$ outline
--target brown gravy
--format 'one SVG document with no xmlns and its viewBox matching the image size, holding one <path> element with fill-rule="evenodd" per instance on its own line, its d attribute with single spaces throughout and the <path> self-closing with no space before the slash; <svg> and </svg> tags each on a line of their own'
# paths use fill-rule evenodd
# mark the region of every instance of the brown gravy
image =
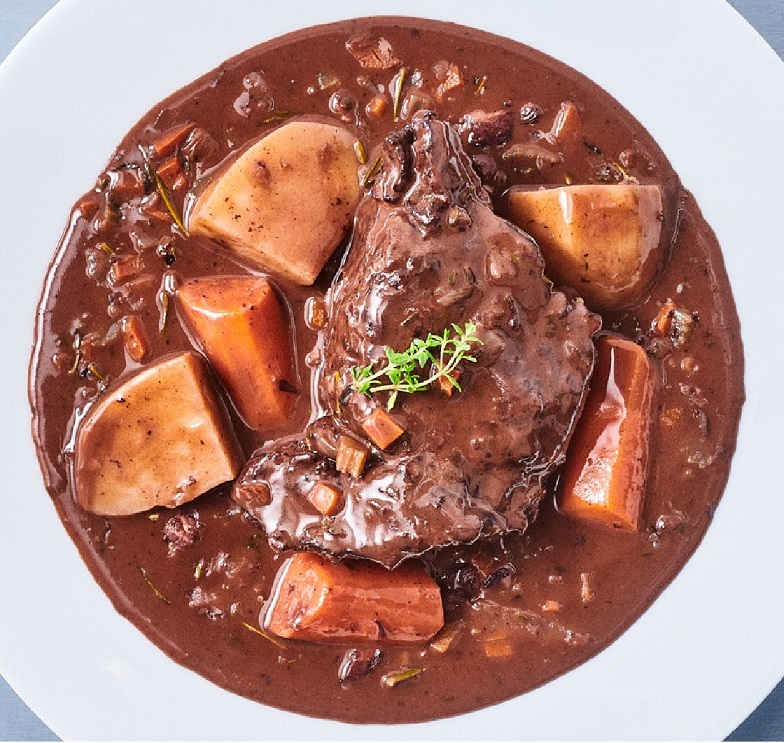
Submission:
<svg viewBox="0 0 784 743">
<path fill-rule="evenodd" d="M 175 660 L 228 690 L 285 710 L 354 722 L 417 722 L 473 710 L 523 693 L 562 674 L 600 651 L 639 617 L 684 564 L 704 534 L 726 483 L 743 399 L 743 360 L 739 325 L 718 243 L 695 203 L 649 134 L 613 99 L 580 74 L 521 44 L 458 26 L 409 18 L 353 20 L 298 32 L 242 53 L 165 100 L 143 117 L 120 144 L 97 184 L 74 208 L 49 273 L 40 306 L 30 380 L 34 435 L 46 485 L 64 524 L 93 575 L 119 611 Z M 173 314 L 164 318 L 160 291 L 168 272 L 183 278 L 247 271 L 201 239 L 185 237 L 138 179 L 139 145 L 180 124 L 195 123 L 187 182 L 171 191 L 178 206 L 195 177 L 276 123 L 281 111 L 343 120 L 370 150 L 396 127 L 390 112 L 376 120 L 363 113 L 379 83 L 387 90 L 399 68 L 365 71 L 346 50 L 345 41 L 366 29 L 387 39 L 404 65 L 423 74 L 422 90 L 434 90 L 433 66 L 444 60 L 462 69 L 465 85 L 434 106 L 440 118 L 455 122 L 472 109 L 514 111 L 513 138 L 502 148 L 490 148 L 506 185 L 614 182 L 629 174 L 643 183 L 659 183 L 669 205 L 664 222 L 672 238 L 669 258 L 649 295 L 629 311 L 603 314 L 603 327 L 641 343 L 654 361 L 658 377 L 643 528 L 631 535 L 565 518 L 545 498 L 537 520 L 525 534 L 470 547 L 449 548 L 431 561 L 436 569 L 458 556 L 474 564 L 482 588 L 472 601 L 447 606 L 447 620 L 461 630 L 444 654 L 430 648 L 385 648 L 380 667 L 363 678 L 339 685 L 338 668 L 347 648 L 289 641 L 277 645 L 253 630 L 282 558 L 270 549 L 260 529 L 230 499 L 227 485 L 177 509 L 117 518 L 96 517 L 77 508 L 71 488 L 70 465 L 73 428 L 105 384 L 140 367 L 126 354 L 118 322 L 131 314 L 141 319 L 152 349 L 146 363 L 192 346 Z M 531 142 L 533 131 L 548 131 L 562 102 L 573 101 L 581 114 L 583 146 L 537 172 L 500 156 L 510 146 Z M 314 288 L 274 278 L 294 317 L 300 381 L 306 390 L 310 372 L 303 359 L 317 336 L 304 322 L 306 299 L 325 291 L 344 250 L 340 247 Z M 309 418 L 309 401 L 303 393 L 288 424 L 259 436 L 231 414 L 246 457 L 266 439 L 302 431 Z M 651 334 L 651 324 L 668 299 L 697 319 L 683 343 Z M 199 524 L 195 543 L 173 550 L 163 534 L 171 515 L 188 514 Z M 406 667 L 422 667 L 420 675 L 390 689 L 380 684 L 382 674 Z M 122 263 L 130 270 L 119 282 L 107 278 L 111 265 Z"/>
</svg>

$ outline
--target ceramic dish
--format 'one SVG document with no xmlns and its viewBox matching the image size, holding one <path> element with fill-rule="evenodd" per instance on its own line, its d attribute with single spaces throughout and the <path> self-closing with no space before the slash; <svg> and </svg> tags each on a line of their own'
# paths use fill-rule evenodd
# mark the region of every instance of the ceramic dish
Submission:
<svg viewBox="0 0 784 743">
<path fill-rule="evenodd" d="M 298 0 L 272 5 L 239 0 L 218 4 L 204 0 L 134 1 L 62 0 L 0 67 L 0 243 L 3 247 L 3 403 L 5 430 L 2 457 L 4 516 L 0 521 L 0 670 L 31 707 L 60 737 L 84 739 L 527 739 L 713 739 L 725 737 L 784 675 L 784 595 L 778 590 L 784 547 L 779 531 L 784 515 L 778 459 L 784 396 L 779 380 L 778 288 L 784 257 L 778 245 L 784 162 L 779 123 L 784 119 L 784 65 L 729 6 L 719 0 L 653 0 L 631 4 L 610 0 L 504 0 L 487 7 L 432 1 L 425 7 L 409 0 L 320 3 Z M 631 629 L 593 660 L 540 689 L 506 703 L 464 716 L 416 726 L 351 726 L 291 715 L 233 696 L 173 663 L 116 613 L 90 577 L 60 523 L 42 485 L 29 432 L 26 375 L 35 306 L 43 276 L 73 200 L 89 186 L 122 136 L 151 105 L 235 53 L 298 27 L 356 16 L 391 13 L 451 20 L 524 41 L 576 68 L 608 90 L 650 130 L 696 198 L 721 241 L 743 328 L 748 396 L 728 489 L 704 541 L 677 579 Z"/>
</svg>

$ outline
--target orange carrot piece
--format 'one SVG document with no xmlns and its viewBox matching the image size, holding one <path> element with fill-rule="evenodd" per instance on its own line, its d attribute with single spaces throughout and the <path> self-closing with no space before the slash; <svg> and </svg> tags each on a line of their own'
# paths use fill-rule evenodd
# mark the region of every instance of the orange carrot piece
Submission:
<svg viewBox="0 0 784 743">
<path fill-rule="evenodd" d="M 292 364 L 292 346 L 288 324 L 282 305 L 270 283 L 262 277 L 248 276 L 220 276 L 187 280 L 176 293 L 179 316 L 203 350 L 244 422 L 251 428 L 257 430 L 267 429 L 281 424 L 290 416 L 296 397 L 292 383 L 295 379 Z"/>
<path fill-rule="evenodd" d="M 174 126 L 158 134 L 152 142 L 153 147 L 157 156 L 163 158 L 174 153 L 181 142 L 184 141 L 195 127 L 193 123 L 188 122 L 184 124 Z"/>
<path fill-rule="evenodd" d="M 124 344 L 129 356 L 135 361 L 140 362 L 149 355 L 150 346 L 144 326 L 143 322 L 138 316 L 130 315 L 123 318 L 121 325 L 124 337 Z"/>
<path fill-rule="evenodd" d="M 378 447 L 383 450 L 387 449 L 390 446 L 404 433 L 404 429 L 383 409 L 377 408 L 362 422 L 362 428 L 370 440 Z"/>
<path fill-rule="evenodd" d="M 182 168 L 177 157 L 173 155 L 162 160 L 160 160 L 156 168 L 157 173 L 164 183 L 166 187 L 170 192 L 176 190 L 182 183 L 183 173 Z"/>
<path fill-rule="evenodd" d="M 341 510 L 343 503 L 343 495 L 340 489 L 328 483 L 322 481 L 318 481 L 309 492 L 307 498 L 314 507 L 325 516 L 333 516 Z"/>
<path fill-rule="evenodd" d="M 263 624 L 266 630 L 280 637 L 321 642 L 363 642 L 386 645 L 408 643 L 426 643 L 443 626 L 444 620 L 440 589 L 420 564 L 408 562 L 391 571 L 375 563 L 360 561 L 333 563 L 318 554 L 304 552 L 287 559 L 278 573 Z"/>
<path fill-rule="evenodd" d="M 638 531 L 642 516 L 648 455 L 649 430 L 654 388 L 654 370 L 644 350 L 632 341 L 604 335 L 597 342 L 597 361 L 586 402 L 568 449 L 566 463 L 560 479 L 557 498 L 559 510 L 564 514 L 631 531 Z"/>
<path fill-rule="evenodd" d="M 337 471 L 349 474 L 355 478 L 360 477 L 364 469 L 367 459 L 369 453 L 367 447 L 350 437 L 341 435 L 338 440 L 335 464 Z"/>
</svg>

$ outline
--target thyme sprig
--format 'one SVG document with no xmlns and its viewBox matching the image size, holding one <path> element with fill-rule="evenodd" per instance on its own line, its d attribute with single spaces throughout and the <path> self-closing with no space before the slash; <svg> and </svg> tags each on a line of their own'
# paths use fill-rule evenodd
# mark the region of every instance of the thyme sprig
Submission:
<svg viewBox="0 0 784 743">
<path fill-rule="evenodd" d="M 444 379 L 458 390 L 463 391 L 457 380 L 456 370 L 462 362 L 477 362 L 476 357 L 471 354 L 473 344 L 483 343 L 476 337 L 477 324 L 469 320 L 463 328 L 455 324 L 443 331 L 440 335 L 431 333 L 425 339 L 415 338 L 405 351 L 395 351 L 387 346 L 385 350 L 387 364 L 375 372 L 372 364 L 364 367 L 352 367 L 350 371 L 354 389 L 367 396 L 386 391 L 390 393 L 386 410 L 392 410 L 400 393 L 413 393 L 425 391 L 435 382 Z M 433 370 L 425 379 L 421 378 L 420 372 L 429 367 Z"/>
</svg>

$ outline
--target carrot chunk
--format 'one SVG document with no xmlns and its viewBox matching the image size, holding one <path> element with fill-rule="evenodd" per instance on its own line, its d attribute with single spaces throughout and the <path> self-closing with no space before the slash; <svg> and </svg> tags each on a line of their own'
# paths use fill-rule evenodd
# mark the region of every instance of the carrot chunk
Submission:
<svg viewBox="0 0 784 743">
<path fill-rule="evenodd" d="M 350 474 L 352 477 L 357 478 L 361 476 L 367 460 L 368 455 L 368 451 L 367 447 L 348 436 L 340 436 L 338 440 L 335 465 L 338 472 Z"/>
<path fill-rule="evenodd" d="M 644 502 L 644 491 L 648 458 L 649 426 L 653 399 L 654 375 L 652 366 L 644 350 L 632 341 L 604 335 L 597 342 L 597 361 L 584 408 L 569 446 L 566 463 L 558 487 L 558 508 L 564 514 L 631 531 L 639 530 Z"/>
<path fill-rule="evenodd" d="M 339 512 L 343 503 L 343 498 L 342 491 L 338 488 L 328 483 L 319 480 L 312 488 L 307 497 L 311 504 L 320 512 L 326 516 L 332 516 Z"/>
<path fill-rule="evenodd" d="M 362 428 L 370 440 L 378 447 L 383 450 L 387 449 L 393 443 L 404 433 L 404 429 L 383 409 L 377 408 L 362 422 Z"/>
<path fill-rule="evenodd" d="M 183 124 L 174 126 L 158 134 L 152 142 L 153 147 L 157 156 L 161 158 L 174 154 L 178 146 L 182 143 L 195 127 L 193 123 L 188 122 Z"/>
<path fill-rule="evenodd" d="M 269 282 L 265 278 L 250 276 L 220 276 L 192 279 L 183 283 L 176 295 L 180 318 L 202 348 L 242 419 L 250 428 L 258 430 L 267 429 L 283 423 L 290 416 L 296 397 L 291 381 L 295 379 L 292 367 L 292 347 L 288 325 L 281 303 Z"/>
<path fill-rule="evenodd" d="M 427 642 L 443 626 L 444 618 L 439 587 L 421 565 L 408 562 L 391 571 L 375 563 L 355 561 L 336 564 L 317 554 L 304 552 L 287 559 L 279 571 L 263 623 L 266 630 L 281 637 L 322 642 L 365 642 L 384 645 Z"/>
<path fill-rule="evenodd" d="M 148 356 L 150 351 L 150 345 L 143 322 L 138 316 L 132 315 L 124 317 L 121 323 L 121 327 L 124 337 L 124 344 L 129 356 L 135 361 L 140 362 Z"/>
</svg>

